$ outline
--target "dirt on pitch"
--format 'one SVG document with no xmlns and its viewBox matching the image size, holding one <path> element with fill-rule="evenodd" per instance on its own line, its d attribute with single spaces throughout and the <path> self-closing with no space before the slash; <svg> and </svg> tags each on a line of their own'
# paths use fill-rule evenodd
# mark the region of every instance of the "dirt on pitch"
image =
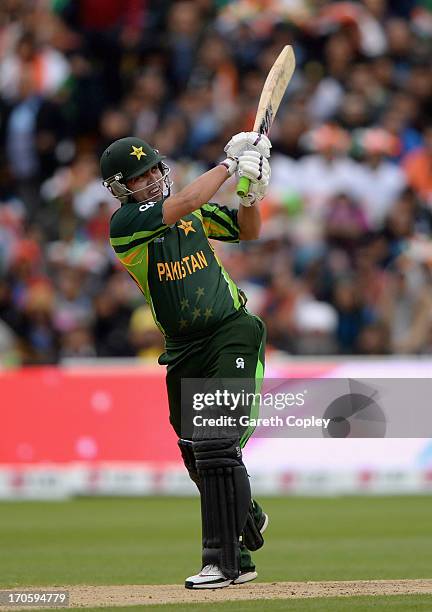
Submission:
<svg viewBox="0 0 432 612">
<path fill-rule="evenodd" d="M 377 595 L 432 594 L 432 579 L 416 579 L 412 580 L 343 581 L 251 583 L 247 585 L 230 586 L 230 588 L 194 591 L 185 589 L 182 585 L 133 585 L 111 586 L 64 586 L 42 587 L 44 591 L 68 590 L 70 594 L 70 607 L 87 607 L 114 606 L 216 602 L 240 600 L 291 599 L 319 597 Z M 30 590 L 30 588 L 13 589 L 21 592 Z M 11 609 L 0 605 L 1 610 Z M 15 605 L 14 611 L 20 608 Z M 25 609 L 32 607 L 27 605 Z"/>
</svg>

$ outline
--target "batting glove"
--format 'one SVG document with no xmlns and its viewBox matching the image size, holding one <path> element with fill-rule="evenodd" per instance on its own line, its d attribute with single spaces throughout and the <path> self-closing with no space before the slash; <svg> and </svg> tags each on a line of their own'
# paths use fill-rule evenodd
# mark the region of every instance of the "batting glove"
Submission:
<svg viewBox="0 0 432 612">
<path fill-rule="evenodd" d="M 267 186 L 259 183 L 252 183 L 251 181 L 248 192 L 245 196 L 240 198 L 240 203 L 242 206 L 249 207 L 259 203 L 265 196 L 267 190 Z"/>
<path fill-rule="evenodd" d="M 238 165 L 238 158 L 229 156 L 223 161 L 218 164 L 224 166 L 227 170 L 228 176 L 231 176 L 230 177 L 234 174 L 237 169 Z"/>
<path fill-rule="evenodd" d="M 238 177 L 244 176 L 250 180 L 249 189 L 247 195 L 240 199 L 240 203 L 244 206 L 249 207 L 261 201 L 265 195 L 268 187 L 271 174 L 271 168 L 268 160 L 257 152 L 248 150 L 239 157 L 238 168 Z"/>
<path fill-rule="evenodd" d="M 224 150 L 228 156 L 237 156 L 246 150 L 252 149 L 258 151 L 262 156 L 267 158 L 270 157 L 271 142 L 266 135 L 255 132 L 242 132 L 233 136 L 224 148 Z"/>
<path fill-rule="evenodd" d="M 248 150 L 239 156 L 237 172 L 239 177 L 247 177 L 250 181 L 268 185 L 271 173 L 270 165 L 268 159 L 262 156 L 258 151 L 252 150 Z"/>
</svg>

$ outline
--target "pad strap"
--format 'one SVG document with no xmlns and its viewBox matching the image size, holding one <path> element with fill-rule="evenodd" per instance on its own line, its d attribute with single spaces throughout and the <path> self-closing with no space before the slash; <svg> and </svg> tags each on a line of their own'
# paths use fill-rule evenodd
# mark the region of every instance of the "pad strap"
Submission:
<svg viewBox="0 0 432 612">
<path fill-rule="evenodd" d="M 195 458 L 193 449 L 193 445 L 192 441 L 183 439 L 179 439 L 178 442 L 184 464 L 188 471 L 189 475 L 191 479 L 197 486 L 200 491 L 200 482 L 196 466 Z"/>
</svg>

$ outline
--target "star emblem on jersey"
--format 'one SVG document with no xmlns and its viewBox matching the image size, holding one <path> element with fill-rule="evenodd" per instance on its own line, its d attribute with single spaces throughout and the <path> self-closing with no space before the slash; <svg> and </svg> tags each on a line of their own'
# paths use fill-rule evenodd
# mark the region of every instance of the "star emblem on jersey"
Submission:
<svg viewBox="0 0 432 612">
<path fill-rule="evenodd" d="M 184 230 L 186 236 L 187 236 L 189 232 L 196 232 L 196 231 L 192 226 L 192 221 L 186 221 L 182 219 L 181 218 L 181 223 L 178 225 L 176 226 L 180 229 Z"/>
<path fill-rule="evenodd" d="M 192 315 L 192 322 L 196 322 L 194 321 L 200 316 L 201 312 L 199 308 L 194 308 Z"/>
<path fill-rule="evenodd" d="M 195 290 L 196 298 L 196 302 L 198 302 L 200 298 L 204 296 L 204 292 L 205 292 L 203 287 L 198 287 L 196 291 Z"/>
<path fill-rule="evenodd" d="M 180 303 L 181 305 L 181 311 L 182 311 L 187 308 L 189 308 L 189 300 L 187 298 L 183 298 Z"/>
<path fill-rule="evenodd" d="M 207 324 L 208 319 L 212 316 L 212 307 L 211 309 L 210 307 L 205 309 L 204 314 L 205 321 Z"/>
<path fill-rule="evenodd" d="M 188 324 L 187 320 L 183 319 L 182 319 L 179 321 L 180 325 L 180 330 L 185 329 L 183 328 L 187 327 L 187 323 Z"/>
<path fill-rule="evenodd" d="M 142 156 L 146 156 L 146 154 L 143 150 L 143 147 L 136 147 L 132 145 L 132 152 L 129 154 L 132 156 L 136 156 L 138 160 L 140 160 Z"/>
</svg>

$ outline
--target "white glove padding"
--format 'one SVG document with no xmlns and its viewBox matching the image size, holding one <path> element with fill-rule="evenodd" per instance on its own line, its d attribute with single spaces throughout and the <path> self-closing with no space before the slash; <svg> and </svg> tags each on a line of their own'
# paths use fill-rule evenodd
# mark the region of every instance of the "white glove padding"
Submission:
<svg viewBox="0 0 432 612">
<path fill-rule="evenodd" d="M 267 158 L 270 156 L 271 143 L 266 135 L 255 132 L 242 132 L 233 136 L 229 141 L 224 148 L 224 150 L 228 156 L 234 157 L 246 150 L 252 149 L 257 151 L 262 155 Z"/>
<path fill-rule="evenodd" d="M 271 169 L 267 158 L 263 157 L 256 151 L 247 151 L 239 157 L 238 168 L 238 175 L 248 178 L 250 182 L 247 195 L 240 199 L 240 203 L 244 206 L 248 207 L 257 203 L 263 199 L 267 190 L 271 174 Z"/>
<path fill-rule="evenodd" d="M 267 186 L 269 182 L 271 174 L 270 164 L 267 158 L 262 156 L 258 151 L 252 150 L 248 150 L 239 156 L 237 172 L 239 177 L 246 177 L 252 182 L 261 184 Z"/>
<path fill-rule="evenodd" d="M 224 161 L 220 162 L 219 166 L 220 165 L 224 166 L 227 170 L 228 176 L 231 176 L 230 177 L 234 174 L 237 169 L 238 165 L 238 158 L 227 157 Z"/>
<path fill-rule="evenodd" d="M 258 183 L 252 183 L 251 181 L 249 188 L 248 194 L 242 198 L 240 198 L 240 204 L 243 206 L 248 207 L 252 206 L 256 204 L 262 200 L 266 194 L 268 184 Z"/>
</svg>

